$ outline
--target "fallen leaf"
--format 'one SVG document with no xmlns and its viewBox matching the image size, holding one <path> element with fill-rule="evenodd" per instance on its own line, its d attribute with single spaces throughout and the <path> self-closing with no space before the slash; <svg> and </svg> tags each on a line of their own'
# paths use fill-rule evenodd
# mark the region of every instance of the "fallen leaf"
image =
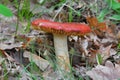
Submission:
<svg viewBox="0 0 120 80">
<path fill-rule="evenodd" d="M 33 62 L 35 62 L 36 65 L 43 71 L 50 65 L 48 61 L 42 58 L 41 57 L 27 51 L 25 51 L 23 55 L 24 57 L 29 59 L 31 62 L 31 58 Z"/>
<path fill-rule="evenodd" d="M 3 55 L 1 56 L 0 57 L 4 56 L 3 57 L 5 58 L 12 62 L 17 61 L 9 55 L 8 56 L 7 52 L 1 49 L 0 50 L 0 55 Z"/>
<path fill-rule="evenodd" d="M 90 26 L 93 27 L 97 27 L 98 23 L 98 22 L 97 18 L 93 17 L 87 17 L 87 20 Z"/>
<path fill-rule="evenodd" d="M 88 40 L 86 39 L 84 40 L 82 40 L 81 45 L 84 51 L 83 54 L 88 55 L 88 49 L 87 51 L 88 45 Z M 84 54 L 84 52 L 85 52 L 85 53 Z"/>
<path fill-rule="evenodd" d="M 117 1 L 120 3 L 120 0 Z"/>
<path fill-rule="evenodd" d="M 2 64 L 2 62 L 6 59 L 2 56 L 5 56 L 4 51 L 0 49 L 0 64 Z"/>
<path fill-rule="evenodd" d="M 112 63 L 113 62 L 107 61 L 105 64 L 105 66 L 101 65 L 97 65 L 96 67 L 91 70 L 86 72 L 86 74 L 90 76 L 93 80 L 116 80 L 120 79 L 120 65 L 116 64 L 115 63 L 115 67 Z"/>
<path fill-rule="evenodd" d="M 25 49 L 29 44 L 32 40 L 33 39 L 35 38 L 31 38 L 24 35 L 18 35 L 15 37 L 16 41 L 21 42 L 22 42 L 22 48 L 24 48 Z"/>
<path fill-rule="evenodd" d="M 104 30 L 104 32 L 107 28 L 106 23 L 104 22 L 99 22 L 96 17 L 88 17 L 86 18 L 88 23 L 89 23 L 89 27 L 90 25 L 93 29 L 97 30 L 95 29 L 98 29 L 102 31 Z"/>
<path fill-rule="evenodd" d="M 111 56 L 110 52 L 111 48 L 112 45 L 110 45 L 106 47 L 100 46 L 100 48 L 98 52 L 99 53 L 100 53 L 103 59 L 103 61 L 104 61 Z"/>
<path fill-rule="evenodd" d="M 120 31 L 118 31 L 117 36 L 116 34 L 117 39 L 120 39 Z"/>
<path fill-rule="evenodd" d="M 22 47 L 22 44 L 20 43 L 16 43 L 12 44 L 8 45 L 10 44 L 0 43 L 0 49 L 5 50 L 6 49 L 10 49 L 18 47 Z"/>
</svg>

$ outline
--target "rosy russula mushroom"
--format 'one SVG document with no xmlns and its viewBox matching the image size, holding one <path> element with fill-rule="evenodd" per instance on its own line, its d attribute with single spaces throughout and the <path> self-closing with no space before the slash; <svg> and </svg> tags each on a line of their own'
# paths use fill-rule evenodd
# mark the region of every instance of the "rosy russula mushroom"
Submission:
<svg viewBox="0 0 120 80">
<path fill-rule="evenodd" d="M 54 38 L 54 43 L 55 53 L 57 58 L 58 64 L 61 69 L 66 71 L 70 71 L 70 64 L 68 51 L 67 40 L 67 36 L 70 35 L 83 35 L 87 33 L 91 32 L 91 31 L 90 27 L 85 24 L 75 23 L 63 23 L 50 21 L 48 20 L 37 19 L 33 21 L 32 22 L 32 27 L 37 30 L 42 30 L 49 33 L 52 33 Z"/>
</svg>

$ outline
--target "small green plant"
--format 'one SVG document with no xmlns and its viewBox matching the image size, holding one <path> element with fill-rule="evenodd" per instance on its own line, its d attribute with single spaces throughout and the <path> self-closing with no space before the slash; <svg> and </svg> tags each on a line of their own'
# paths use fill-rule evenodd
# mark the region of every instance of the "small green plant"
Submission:
<svg viewBox="0 0 120 80">
<path fill-rule="evenodd" d="M 47 0 L 39 0 L 39 4 L 43 5 L 46 1 Z"/>
<path fill-rule="evenodd" d="M 8 76 L 9 72 L 7 69 L 7 65 L 5 64 L 5 60 L 4 60 L 1 65 L 3 69 L 3 73 L 0 77 L 0 79 L 3 78 L 5 79 L 3 80 L 8 80 Z"/>
<path fill-rule="evenodd" d="M 26 33 L 30 31 L 30 20 L 32 16 L 33 18 L 33 13 L 31 12 L 30 5 L 30 1 L 28 0 L 22 0 L 24 1 L 18 0 L 20 1 L 14 0 L 14 2 L 13 3 L 17 10 L 17 19 L 16 32 L 15 34 L 17 34 L 17 33 L 19 29 L 19 24 L 18 26 L 19 22 L 27 22 L 27 25 L 23 26 L 24 27 L 22 31 L 20 32 L 25 33 Z"/>
<path fill-rule="evenodd" d="M 107 17 L 108 19 L 117 20 L 117 21 L 120 20 L 120 3 L 118 2 L 116 1 L 118 0 L 105 0 L 106 4 L 105 8 L 101 11 L 98 17 L 97 17 L 100 22 L 104 21 L 104 19 L 106 16 L 107 15 L 109 16 Z"/>
<path fill-rule="evenodd" d="M 8 17 L 12 17 L 13 15 L 12 11 L 7 7 L 5 5 L 1 4 L 0 5 L 0 14 L 2 14 L 4 16 Z"/>
<path fill-rule="evenodd" d="M 120 3 L 118 2 L 116 1 L 118 0 L 106 0 L 109 6 L 109 8 L 113 10 L 114 13 L 115 11 L 115 14 L 114 14 L 109 18 L 115 20 L 120 20 Z"/>
<path fill-rule="evenodd" d="M 30 20 L 30 19 L 33 15 L 31 11 L 30 10 L 30 1 L 28 0 L 24 0 L 23 3 L 23 5 L 21 9 L 19 11 L 19 15 L 18 13 L 20 20 L 22 20 L 23 22 L 24 19 L 28 21 Z"/>
<path fill-rule="evenodd" d="M 117 47 L 117 54 L 120 55 L 120 42 Z"/>
<path fill-rule="evenodd" d="M 98 65 L 101 65 L 103 63 L 103 59 L 101 55 L 102 54 L 97 54 L 96 57 Z"/>
</svg>

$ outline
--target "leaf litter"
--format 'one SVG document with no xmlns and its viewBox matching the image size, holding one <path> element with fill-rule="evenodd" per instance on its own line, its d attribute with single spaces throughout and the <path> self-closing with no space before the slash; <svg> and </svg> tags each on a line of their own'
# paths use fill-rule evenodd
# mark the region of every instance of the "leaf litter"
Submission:
<svg viewBox="0 0 120 80">
<path fill-rule="evenodd" d="M 88 76 L 94 80 L 116 80 L 120 78 L 120 69 L 119 71 L 120 65 L 120 57 L 118 53 L 119 48 L 117 48 L 117 47 L 119 43 L 120 36 L 119 25 L 113 25 L 111 21 L 99 22 L 98 21 L 96 17 L 87 17 L 88 23 L 93 29 L 93 31 L 89 34 L 85 36 L 81 37 L 71 36 L 68 37 L 68 43 L 69 51 L 71 51 L 70 56 L 72 59 L 72 65 L 75 71 L 76 72 L 73 72 L 77 77 L 81 75 L 85 78 Z M 16 23 L 16 18 L 10 19 L 5 19 L 1 17 L 0 18 L 2 18 L 1 22 L 0 23 L 0 51 L 3 51 L 2 55 L 5 55 L 1 57 L 0 58 L 0 72 L 2 72 L 0 79 L 4 79 L 5 70 L 7 71 L 6 73 L 10 75 L 9 79 L 14 80 L 18 79 L 14 76 L 20 74 L 20 80 L 31 80 L 31 75 L 23 66 L 29 65 L 29 64 L 32 60 L 31 56 L 32 58 L 33 56 L 33 61 L 39 68 L 43 76 L 47 80 L 51 79 L 51 80 L 56 78 L 56 80 L 57 80 L 62 76 L 60 75 L 55 75 L 56 73 L 52 68 L 50 63 L 49 62 L 45 57 L 46 56 L 51 56 L 48 54 L 51 50 L 45 45 L 53 46 L 53 42 L 51 34 L 47 34 L 43 32 L 39 32 L 35 30 L 29 29 L 31 30 L 29 33 L 25 34 L 20 31 L 24 31 L 24 26 L 26 26 L 25 22 L 20 22 L 19 27 L 18 35 L 16 37 L 15 34 L 15 30 L 16 24 L 11 23 L 14 22 Z M 44 9 L 42 10 L 47 9 L 48 15 L 45 11 L 41 18 L 50 19 L 52 19 L 49 17 L 53 17 L 53 15 L 59 10 L 52 11 L 52 9 L 50 10 L 46 7 L 41 7 Z M 61 21 L 63 20 L 67 21 L 66 18 L 68 18 L 68 14 L 65 15 L 66 10 L 64 10 L 55 18 L 57 18 Z M 98 65 L 96 58 L 97 53 L 101 55 L 103 59 L 102 64 Z M 76 4 L 72 6 L 74 6 L 78 9 L 83 7 L 79 3 L 79 5 Z M 31 44 L 35 49 L 35 54 L 31 54 L 31 52 L 33 53 L 31 49 Z M 37 76 L 39 80 L 42 78 L 41 77 L 36 75 L 38 75 L 39 71 L 37 74 L 33 72 L 33 75 Z M 41 11 L 42 12 L 40 8 L 39 7 L 40 11 L 37 10 L 33 11 L 35 13 L 33 14 L 37 14 Z M 86 15 L 83 10 L 83 16 L 82 14 L 83 21 L 86 16 Z M 73 21 L 79 21 L 79 17 L 75 17 Z M 46 6 L 51 6 L 51 3 L 47 3 L 46 2 Z M 6 68 L 3 67 L 3 63 L 6 64 Z M 35 6 L 33 2 L 31 6 Z M 61 14 L 63 18 L 60 18 Z M 47 54 L 46 51 L 45 53 L 46 49 L 48 52 Z M 53 2 L 52 2 L 53 5 L 55 3 Z M 5 20 L 8 20 L 8 22 L 6 21 Z"/>
</svg>

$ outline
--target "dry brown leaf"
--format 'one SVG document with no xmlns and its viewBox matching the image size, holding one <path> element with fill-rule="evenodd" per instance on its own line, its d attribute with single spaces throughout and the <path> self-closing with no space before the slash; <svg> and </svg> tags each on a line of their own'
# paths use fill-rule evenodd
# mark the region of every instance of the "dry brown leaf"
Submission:
<svg viewBox="0 0 120 80">
<path fill-rule="evenodd" d="M 16 60 L 13 58 L 4 51 L 5 50 L 0 49 L 0 55 L 3 55 L 1 56 L 0 57 L 1 58 L 3 57 L 6 58 L 10 61 L 13 62 Z"/>
<path fill-rule="evenodd" d="M 4 57 L 5 57 L 5 54 L 3 50 L 0 49 L 0 65 L 5 59 Z M 3 57 L 4 56 L 4 57 Z M 0 68 L 1 68 L 1 67 Z"/>
<path fill-rule="evenodd" d="M 31 53 L 27 51 L 25 51 L 23 55 L 24 55 L 24 57 L 28 58 L 31 62 L 31 58 L 33 62 L 35 62 L 36 65 L 43 71 L 50 65 L 48 61 L 42 58 L 41 57 Z"/>
<path fill-rule="evenodd" d="M 83 54 L 88 55 L 88 53 L 89 53 L 87 49 L 88 45 L 88 40 L 86 39 L 84 40 L 82 40 L 81 45 L 83 50 L 84 50 Z"/>
<path fill-rule="evenodd" d="M 87 17 L 87 22 L 88 20 L 89 26 L 93 27 L 91 26 L 96 27 L 98 25 L 98 21 L 97 18 L 93 17 Z"/>
<path fill-rule="evenodd" d="M 97 43 L 101 41 L 100 40 L 96 34 L 90 34 L 90 40 L 92 40 L 95 44 L 99 45 L 99 43 Z"/>
<path fill-rule="evenodd" d="M 22 47 L 22 44 L 21 43 L 17 43 L 11 44 L 9 45 L 4 43 L 0 43 L 0 49 L 5 50 L 6 49 L 10 49 L 18 47 Z"/>
<path fill-rule="evenodd" d="M 106 30 L 107 27 L 105 22 L 99 22 L 96 17 L 88 17 L 86 18 L 88 23 L 89 23 L 89 26 L 95 28 L 95 31 L 97 29 L 102 30 L 100 31 Z"/>
<path fill-rule="evenodd" d="M 21 47 L 25 49 L 27 46 L 28 48 L 29 43 L 31 42 L 33 38 L 25 36 L 26 35 L 18 35 L 14 38 L 16 38 L 16 41 L 21 42 L 22 42 L 22 46 Z"/>
<path fill-rule="evenodd" d="M 106 47 L 100 46 L 100 48 L 98 52 L 99 53 L 100 53 L 103 59 L 103 61 L 104 61 L 111 56 L 110 52 L 111 48 L 112 45 L 110 45 Z"/>
<path fill-rule="evenodd" d="M 120 31 L 118 31 L 117 36 L 116 34 L 117 39 L 120 39 Z"/>
<path fill-rule="evenodd" d="M 112 63 L 113 62 L 107 61 L 105 64 L 105 66 L 101 65 L 97 65 L 96 67 L 91 70 L 86 72 L 86 74 L 90 76 L 93 80 L 116 80 L 120 79 L 120 65 L 116 64 L 115 63 L 115 67 Z"/>
</svg>

